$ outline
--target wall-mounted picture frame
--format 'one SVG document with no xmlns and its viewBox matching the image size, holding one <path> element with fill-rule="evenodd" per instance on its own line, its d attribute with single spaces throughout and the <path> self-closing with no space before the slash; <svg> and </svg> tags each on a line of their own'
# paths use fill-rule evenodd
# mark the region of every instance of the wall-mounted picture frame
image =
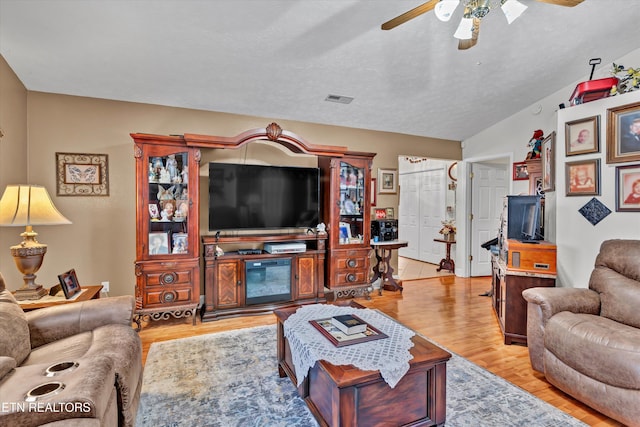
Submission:
<svg viewBox="0 0 640 427">
<path fill-rule="evenodd" d="M 378 168 L 378 174 L 377 181 L 379 194 L 393 194 L 397 193 L 397 169 L 386 169 Z"/>
<path fill-rule="evenodd" d="M 569 156 L 599 152 L 600 150 L 600 115 L 589 117 L 565 123 L 565 153 L 567 157 Z"/>
<path fill-rule="evenodd" d="M 108 154 L 68 153 L 56 152 L 56 188 L 58 196 L 109 196 L 108 168 Z"/>
<path fill-rule="evenodd" d="M 169 241 L 167 232 L 150 232 L 148 238 L 149 255 L 160 255 L 169 254 Z"/>
<path fill-rule="evenodd" d="M 616 169 L 616 212 L 640 212 L 640 164 L 633 164 L 635 165 L 617 166 Z"/>
<path fill-rule="evenodd" d="M 590 159 L 581 161 L 567 162 L 565 166 L 566 196 L 575 196 L 600 195 L 600 159 Z"/>
<path fill-rule="evenodd" d="M 513 174 L 512 178 L 514 181 L 523 180 L 527 180 L 529 179 L 529 175 L 526 162 L 522 161 L 524 162 L 514 162 L 513 165 Z"/>
<path fill-rule="evenodd" d="M 544 139 L 541 144 L 542 184 L 542 190 L 546 192 L 555 190 L 555 132 L 551 132 L 551 134 Z"/>
<path fill-rule="evenodd" d="M 374 207 L 377 205 L 377 178 L 371 178 L 371 190 L 370 192 L 371 206 Z"/>
<path fill-rule="evenodd" d="M 615 163 L 636 161 L 640 161 L 640 102 L 612 108 L 607 110 L 607 154 L 606 152 L 607 163 Z"/>
<path fill-rule="evenodd" d="M 82 290 L 77 277 L 75 270 L 76 269 L 72 269 L 58 276 L 59 282 L 62 289 L 64 293 L 66 299 L 69 299 Z"/>
</svg>

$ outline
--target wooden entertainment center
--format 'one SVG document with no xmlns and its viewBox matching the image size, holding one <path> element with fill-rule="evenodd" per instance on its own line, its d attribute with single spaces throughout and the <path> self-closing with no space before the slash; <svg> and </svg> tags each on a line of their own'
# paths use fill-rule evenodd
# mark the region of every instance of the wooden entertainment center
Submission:
<svg viewBox="0 0 640 427">
<path fill-rule="evenodd" d="M 157 320 L 194 314 L 200 299 L 200 290 L 204 289 L 204 306 L 200 308 L 203 322 L 229 316 L 264 313 L 284 306 L 322 302 L 331 299 L 369 295 L 370 250 L 371 170 L 374 153 L 348 151 L 346 147 L 311 144 L 293 133 L 283 130 L 274 122 L 265 128 L 250 130 L 233 137 L 188 134 L 171 136 L 143 134 L 131 134 L 135 144 L 137 200 L 136 300 L 137 316 Z M 201 150 L 237 149 L 253 141 L 268 141 L 282 145 L 293 152 L 317 156 L 320 175 L 320 221 L 326 225 L 326 229 L 293 229 L 278 233 L 273 230 L 252 230 L 250 235 L 236 230 L 203 232 L 209 228 L 199 222 L 200 205 L 199 174 Z M 247 278 L 250 266 L 257 263 L 290 265 L 290 295 L 283 300 L 248 303 Z M 268 253 L 262 250 L 266 243 L 304 243 L 304 248 L 290 253 Z M 185 202 L 183 216 L 167 218 L 163 208 L 164 203 L 177 205 L 181 201 Z M 159 235 L 164 239 L 163 252 L 157 253 L 151 249 L 150 241 Z M 178 172 L 169 169 L 176 158 L 180 161 Z M 239 247 L 254 247 L 256 253 L 237 251 Z M 251 270 L 252 274 L 265 275 L 262 270 Z M 156 219 L 151 212 L 157 209 L 161 212 Z M 200 284 L 200 272 L 204 272 L 204 284 Z M 200 242 L 204 263 L 200 263 Z M 186 190 L 178 196 L 177 189 Z M 166 194 L 173 187 L 173 194 Z"/>
</svg>

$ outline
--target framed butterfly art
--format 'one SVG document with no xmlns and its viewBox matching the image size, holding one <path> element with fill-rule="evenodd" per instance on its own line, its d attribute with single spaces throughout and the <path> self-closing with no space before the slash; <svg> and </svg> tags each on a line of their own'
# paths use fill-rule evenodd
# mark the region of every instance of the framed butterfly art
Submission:
<svg viewBox="0 0 640 427">
<path fill-rule="evenodd" d="M 57 196 L 109 196 L 108 170 L 108 155 L 104 154 L 62 153 L 56 153 Z"/>
</svg>

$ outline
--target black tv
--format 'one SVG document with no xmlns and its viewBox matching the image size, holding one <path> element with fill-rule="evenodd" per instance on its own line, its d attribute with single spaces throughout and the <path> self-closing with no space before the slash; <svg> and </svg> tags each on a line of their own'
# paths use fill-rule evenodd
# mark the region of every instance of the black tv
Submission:
<svg viewBox="0 0 640 427">
<path fill-rule="evenodd" d="M 221 163 L 211 162 L 209 166 L 209 231 L 240 229 L 315 228 L 319 222 L 319 168 L 313 168 Z"/>
<path fill-rule="evenodd" d="M 541 196 L 533 195 L 526 195 L 522 196 L 508 196 L 508 223 L 507 238 L 514 239 L 524 242 L 530 242 L 534 243 L 544 238 L 541 226 L 542 223 L 541 218 L 542 213 L 541 206 Z"/>
</svg>

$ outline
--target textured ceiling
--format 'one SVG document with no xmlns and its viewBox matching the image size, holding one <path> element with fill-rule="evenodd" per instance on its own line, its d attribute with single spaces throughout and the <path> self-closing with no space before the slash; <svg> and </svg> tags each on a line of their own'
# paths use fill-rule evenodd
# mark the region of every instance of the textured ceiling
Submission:
<svg viewBox="0 0 640 427">
<path fill-rule="evenodd" d="M 432 11 L 390 31 L 381 31 L 380 24 L 418 5 L 424 1 L 384 0 L 148 0 L 0 0 L 0 52 L 28 90 L 191 108 L 327 124 L 457 140 L 463 140 L 573 82 L 589 77 L 588 59 L 600 56 L 604 65 L 640 47 L 640 2 L 636 0 L 587 0 L 572 9 L 529 0 L 520 0 L 530 7 L 510 27 L 499 9 L 493 10 L 482 22 L 478 45 L 467 51 L 457 51 L 457 40 L 452 37 L 461 16 L 461 7 L 448 23 L 438 21 Z M 348 105 L 324 101 L 329 93 L 356 98 Z"/>
</svg>

